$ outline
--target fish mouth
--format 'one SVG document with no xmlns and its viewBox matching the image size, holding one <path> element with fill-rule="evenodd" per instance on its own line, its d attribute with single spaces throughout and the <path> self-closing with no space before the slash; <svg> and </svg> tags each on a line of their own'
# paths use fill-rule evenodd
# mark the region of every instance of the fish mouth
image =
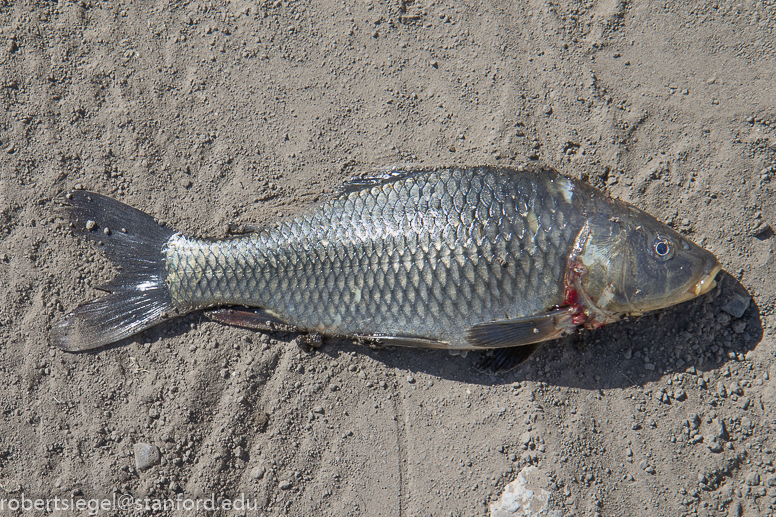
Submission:
<svg viewBox="0 0 776 517">
<path fill-rule="evenodd" d="M 689 293 L 695 296 L 699 296 L 708 292 L 717 285 L 715 278 L 722 268 L 722 265 L 717 261 L 709 273 L 705 275 L 695 284 L 688 289 Z"/>
</svg>

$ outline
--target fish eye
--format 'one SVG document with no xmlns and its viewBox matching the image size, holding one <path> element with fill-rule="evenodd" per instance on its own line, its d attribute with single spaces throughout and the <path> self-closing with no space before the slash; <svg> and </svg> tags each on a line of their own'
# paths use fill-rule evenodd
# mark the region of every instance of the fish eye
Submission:
<svg viewBox="0 0 776 517">
<path fill-rule="evenodd" d="M 661 237 L 657 237 L 654 241 L 652 245 L 652 250 L 653 254 L 658 260 L 662 260 L 664 261 L 670 259 L 673 255 L 673 247 L 671 242 L 665 238 Z"/>
</svg>

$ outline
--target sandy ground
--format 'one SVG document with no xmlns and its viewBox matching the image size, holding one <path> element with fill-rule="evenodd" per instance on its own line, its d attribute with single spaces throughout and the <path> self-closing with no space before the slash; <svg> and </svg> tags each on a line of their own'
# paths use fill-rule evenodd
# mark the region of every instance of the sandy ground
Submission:
<svg viewBox="0 0 776 517">
<path fill-rule="evenodd" d="M 776 507 L 776 364 L 774 360 L 776 125 L 776 9 L 771 2 L 665 2 L 448 2 L 384 1 L 248 2 L 44 2 L 0 1 L 0 498 L 201 498 L 257 500 L 257 510 L 221 510 L 218 515 L 483 515 L 523 467 L 534 464 L 547 477 L 553 505 L 566 516 L 770 516 Z M 228 223 L 265 223 L 310 206 L 355 173 L 396 163 L 516 165 L 536 158 L 647 210 L 715 252 L 725 268 L 719 287 L 697 301 L 546 346 L 519 370 L 496 378 L 474 372 L 474 359 L 438 351 L 364 348 L 344 340 L 312 352 L 291 335 L 265 335 L 223 326 L 196 313 L 159 326 L 124 344 L 74 356 L 50 347 L 51 325 L 81 302 L 99 295 L 94 288 L 115 273 L 96 249 L 74 238 L 54 207 L 64 190 L 78 186 L 114 196 L 192 235 L 223 236 Z M 140 442 L 160 448 L 161 464 L 138 472 L 133 448 Z M 185 515 L 183 508 L 169 509 L 155 514 Z M 114 508 L 104 515 L 139 514 Z M 735 302 L 751 302 L 743 315 Z"/>
</svg>

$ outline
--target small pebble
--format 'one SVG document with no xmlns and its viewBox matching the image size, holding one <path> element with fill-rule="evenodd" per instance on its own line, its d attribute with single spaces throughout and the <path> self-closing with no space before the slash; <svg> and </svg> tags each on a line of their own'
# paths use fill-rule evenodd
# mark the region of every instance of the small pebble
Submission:
<svg viewBox="0 0 776 517">
<path fill-rule="evenodd" d="M 735 318 L 739 318 L 744 315 L 752 300 L 752 298 L 735 292 L 728 302 L 722 306 L 722 310 L 729 314 Z"/>
<path fill-rule="evenodd" d="M 415 378 L 411 375 L 407 375 L 406 377 L 406 381 L 411 384 L 414 383 L 415 383 Z"/>
<path fill-rule="evenodd" d="M 751 486 L 756 486 L 760 484 L 760 478 L 759 474 L 755 471 L 748 473 L 745 478 L 745 481 L 746 485 Z"/>
<path fill-rule="evenodd" d="M 90 231 L 94 230 L 96 226 L 96 222 L 93 220 L 87 220 L 86 224 L 86 228 L 89 232 Z"/>
<path fill-rule="evenodd" d="M 321 406 L 315 406 L 313 409 L 313 413 L 319 414 L 323 415 L 325 411 L 323 407 Z"/>
<path fill-rule="evenodd" d="M 137 470 L 141 472 L 161 463 L 161 455 L 158 447 L 145 443 L 136 443 L 134 446 L 135 461 Z"/>
<path fill-rule="evenodd" d="M 290 480 L 285 480 L 281 482 L 280 481 L 279 488 L 282 490 L 289 490 L 292 486 L 292 484 Z"/>
<path fill-rule="evenodd" d="M 251 478 L 254 479 L 262 479 L 266 472 L 266 468 L 263 466 L 256 466 L 251 469 L 250 474 Z"/>
</svg>

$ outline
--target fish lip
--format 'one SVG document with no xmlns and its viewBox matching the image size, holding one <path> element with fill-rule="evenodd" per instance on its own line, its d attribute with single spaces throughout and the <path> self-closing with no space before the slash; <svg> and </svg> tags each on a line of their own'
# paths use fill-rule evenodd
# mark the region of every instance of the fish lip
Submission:
<svg viewBox="0 0 776 517">
<path fill-rule="evenodd" d="M 715 278 L 722 268 L 722 266 L 717 260 L 709 272 L 700 278 L 701 279 L 688 289 L 688 292 L 694 296 L 699 296 L 708 292 L 716 286 L 716 282 Z"/>
</svg>

